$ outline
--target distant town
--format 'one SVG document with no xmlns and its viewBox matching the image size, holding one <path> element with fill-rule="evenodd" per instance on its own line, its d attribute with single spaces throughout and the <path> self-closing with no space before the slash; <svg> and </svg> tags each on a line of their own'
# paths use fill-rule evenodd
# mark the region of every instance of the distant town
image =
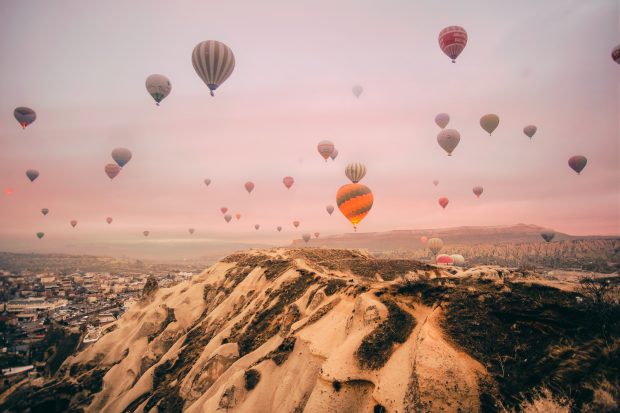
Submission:
<svg viewBox="0 0 620 413">
<path fill-rule="evenodd" d="M 2 375 L 0 390 L 26 377 L 33 378 L 56 370 L 67 355 L 98 340 L 104 330 L 115 321 L 138 300 L 148 280 L 160 287 L 168 287 L 188 279 L 205 268 L 204 264 L 151 264 L 137 260 L 90 256 L 78 256 L 58 254 L 26 254 L 0 253 L 0 367 Z"/>
</svg>

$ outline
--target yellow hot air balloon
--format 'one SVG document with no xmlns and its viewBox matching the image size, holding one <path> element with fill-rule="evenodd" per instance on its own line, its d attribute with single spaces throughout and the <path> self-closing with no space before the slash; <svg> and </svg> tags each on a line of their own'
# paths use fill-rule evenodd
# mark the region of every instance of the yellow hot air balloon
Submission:
<svg viewBox="0 0 620 413">
<path fill-rule="evenodd" d="M 342 186 L 338 191 L 336 195 L 336 199 L 338 207 L 342 213 L 352 224 L 355 230 L 356 230 L 358 223 L 364 219 L 372 207 L 374 199 L 371 190 L 364 185 L 355 183 Z"/>
</svg>

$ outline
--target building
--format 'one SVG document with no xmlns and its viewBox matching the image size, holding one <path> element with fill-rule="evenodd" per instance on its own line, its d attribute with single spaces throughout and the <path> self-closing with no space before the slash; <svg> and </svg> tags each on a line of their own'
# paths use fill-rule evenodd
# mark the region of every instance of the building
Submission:
<svg viewBox="0 0 620 413">
<path fill-rule="evenodd" d="M 44 311 L 48 311 L 64 307 L 68 305 L 68 300 L 64 299 L 48 299 L 37 297 L 31 297 L 23 299 L 14 299 L 7 302 L 6 309 L 9 312 L 21 312 Z"/>
</svg>

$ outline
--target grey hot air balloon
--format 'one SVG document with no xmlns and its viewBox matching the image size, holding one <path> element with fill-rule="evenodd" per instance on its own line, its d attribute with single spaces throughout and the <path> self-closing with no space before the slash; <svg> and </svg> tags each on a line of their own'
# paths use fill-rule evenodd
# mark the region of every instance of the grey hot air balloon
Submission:
<svg viewBox="0 0 620 413">
<path fill-rule="evenodd" d="M 330 216 L 331 214 L 332 216 L 332 214 L 334 210 L 334 206 L 332 205 L 328 205 L 326 206 L 326 210 Z"/>
<path fill-rule="evenodd" d="M 437 135 L 437 139 L 438 143 L 448 154 L 448 156 L 451 156 L 454 149 L 456 148 L 460 141 L 460 136 L 459 132 L 453 129 L 444 129 Z"/>
<path fill-rule="evenodd" d="M 214 96 L 214 92 L 233 72 L 235 65 L 235 58 L 233 52 L 228 46 L 221 42 L 212 40 L 202 42 L 195 46 L 192 55 L 192 63 L 195 70 L 199 76 L 209 88 L 211 96 Z"/>
<path fill-rule="evenodd" d="M 27 107 L 17 107 L 14 111 L 14 116 L 21 126 L 23 130 L 24 129 L 36 120 L 36 115 L 35 111 Z"/>
<path fill-rule="evenodd" d="M 356 98 L 359 98 L 360 96 L 363 92 L 363 87 L 360 85 L 355 85 L 354 87 L 353 85 L 352 91 Z"/>
<path fill-rule="evenodd" d="M 496 129 L 499 124 L 499 117 L 495 114 L 487 114 L 483 116 L 482 116 L 480 120 L 480 123 L 481 127 L 491 135 L 494 130 Z"/>
<path fill-rule="evenodd" d="M 230 214 L 226 214 L 225 216 L 224 214 L 224 218 L 227 223 L 229 223 L 231 221 L 232 217 Z"/>
<path fill-rule="evenodd" d="M 616 46 L 615 46 L 611 54 L 612 59 L 617 63 L 620 64 L 620 44 Z"/>
<path fill-rule="evenodd" d="M 145 83 L 146 88 L 148 92 L 153 98 L 159 107 L 161 101 L 169 95 L 171 91 L 171 83 L 167 77 L 163 75 L 159 74 L 153 74 L 148 76 Z"/>
<path fill-rule="evenodd" d="M 339 153 L 337 149 L 335 148 L 332 152 L 330 156 L 331 159 L 334 160 L 337 158 L 338 154 Z"/>
<path fill-rule="evenodd" d="M 426 244 L 430 251 L 435 255 L 443 248 L 443 241 L 439 238 L 432 238 L 428 240 Z"/>
<path fill-rule="evenodd" d="M 104 170 L 106 174 L 110 179 L 111 180 L 115 178 L 120 172 L 122 168 L 116 164 L 114 163 L 110 163 L 105 165 Z"/>
<path fill-rule="evenodd" d="M 537 127 L 534 125 L 528 125 L 523 128 L 523 133 L 531 139 L 533 136 L 537 131 Z"/>
<path fill-rule="evenodd" d="M 473 187 L 473 193 L 479 198 L 480 196 L 483 192 L 483 187 L 481 186 L 477 186 Z"/>
<path fill-rule="evenodd" d="M 194 233 L 195 229 L 194 231 L 194 228 L 189 228 L 188 231 L 190 235 Z"/>
<path fill-rule="evenodd" d="M 555 236 L 556 235 L 554 231 L 549 230 L 545 230 L 540 233 L 541 237 L 548 243 L 552 241 Z"/>
<path fill-rule="evenodd" d="M 302 235 L 302 239 L 303 239 L 305 243 L 308 243 L 311 238 L 311 235 L 308 233 L 306 233 Z"/>
<path fill-rule="evenodd" d="M 351 163 L 346 166 L 345 171 L 345 175 L 354 183 L 358 183 L 365 176 L 366 172 L 366 166 L 361 163 Z"/>
<path fill-rule="evenodd" d="M 208 179 L 204 179 L 204 182 L 206 186 L 209 186 L 211 183 L 211 179 L 207 178 Z"/>
<path fill-rule="evenodd" d="M 113 159 L 121 168 L 125 166 L 131 159 L 132 158 L 132 154 L 130 150 L 126 148 L 116 148 L 112 151 L 111 155 Z"/>
<path fill-rule="evenodd" d="M 143 233 L 144 237 L 148 237 L 150 233 L 150 231 L 147 230 L 143 231 Z"/>
<path fill-rule="evenodd" d="M 280 232 L 281 232 L 282 228 L 282 226 L 277 226 L 277 231 Z"/>
<path fill-rule="evenodd" d="M 44 237 L 45 233 L 43 232 L 37 232 L 36 235 L 39 239 L 42 239 Z"/>
<path fill-rule="evenodd" d="M 328 140 L 323 140 L 317 145 L 317 149 L 319 153 L 325 160 L 326 161 L 331 155 L 335 149 L 334 143 Z"/>
<path fill-rule="evenodd" d="M 254 226 L 255 230 L 257 230 L 261 227 L 260 226 L 259 224 L 255 224 Z"/>
<path fill-rule="evenodd" d="M 44 216 L 48 214 L 49 213 L 49 209 L 47 208 L 43 208 L 41 211 Z"/>
<path fill-rule="evenodd" d="M 578 174 L 582 173 L 581 172 L 585 167 L 587 163 L 587 158 L 584 156 L 580 155 L 576 155 L 571 157 L 568 161 L 568 165 Z"/>
<path fill-rule="evenodd" d="M 29 179 L 32 182 L 38 178 L 39 174 L 40 173 L 36 170 L 32 169 L 28 169 L 26 172 L 26 175 Z"/>
<path fill-rule="evenodd" d="M 443 129 L 448 125 L 450 118 L 449 114 L 445 113 L 440 113 L 436 115 L 435 119 L 435 123 L 442 129 Z"/>
<path fill-rule="evenodd" d="M 78 222 L 77 220 L 72 220 L 71 219 L 70 224 L 73 228 L 75 228 Z"/>
</svg>

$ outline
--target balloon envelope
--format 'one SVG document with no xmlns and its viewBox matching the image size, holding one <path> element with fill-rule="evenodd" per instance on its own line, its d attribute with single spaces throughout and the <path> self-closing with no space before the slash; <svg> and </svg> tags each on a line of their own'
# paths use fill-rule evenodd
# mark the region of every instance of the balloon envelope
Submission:
<svg viewBox="0 0 620 413">
<path fill-rule="evenodd" d="M 122 168 L 116 164 L 114 163 L 110 163 L 105 165 L 104 170 L 106 174 L 110 179 L 111 180 L 115 178 L 120 172 Z"/>
<path fill-rule="evenodd" d="M 323 140 L 317 145 L 317 149 L 319 153 L 325 160 L 326 162 L 329 157 L 330 157 L 333 152 L 335 148 L 334 143 L 328 140 Z"/>
<path fill-rule="evenodd" d="M 235 217 L 238 221 L 241 217 L 241 214 L 240 213 L 236 213 L 235 216 Z"/>
<path fill-rule="evenodd" d="M 195 70 L 198 75 L 209 88 L 211 96 L 214 96 L 214 92 L 223 82 L 227 80 L 234 70 L 235 64 L 235 58 L 233 52 L 228 46 L 221 42 L 213 40 L 207 40 L 196 45 L 192 53 L 192 63 Z"/>
<path fill-rule="evenodd" d="M 281 232 L 282 228 L 282 226 L 277 226 L 277 231 L 280 232 Z"/>
<path fill-rule="evenodd" d="M 436 263 L 448 265 L 453 264 L 454 261 L 452 257 L 448 255 L 442 254 L 441 254 L 436 257 Z"/>
<path fill-rule="evenodd" d="M 284 186 L 288 189 L 290 189 L 294 183 L 294 178 L 290 176 L 287 176 L 283 178 L 283 182 Z"/>
<path fill-rule="evenodd" d="M 356 98 L 359 98 L 360 96 L 363 92 L 363 87 L 360 85 L 355 85 L 354 87 L 353 85 L 352 91 Z"/>
<path fill-rule="evenodd" d="M 171 84 L 169 80 L 166 76 L 159 74 L 153 74 L 148 76 L 145 82 L 145 85 L 148 92 L 153 98 L 157 105 L 165 98 L 170 94 L 171 90 Z"/>
<path fill-rule="evenodd" d="M 453 254 L 449 256 L 452 258 L 455 265 L 464 265 L 465 263 L 465 259 L 462 255 L 458 254 Z"/>
<path fill-rule="evenodd" d="M 334 149 L 330 155 L 330 158 L 333 160 L 335 160 L 338 155 L 338 153 L 339 153 L 337 149 Z"/>
<path fill-rule="evenodd" d="M 445 209 L 449 202 L 449 199 L 446 197 L 443 197 L 439 198 L 438 202 L 441 207 Z"/>
<path fill-rule="evenodd" d="M 371 209 L 374 201 L 374 198 L 371 190 L 363 184 L 353 183 L 342 186 L 337 192 L 336 199 L 338 207 L 341 212 L 351 223 L 355 230 L 358 223 L 363 220 Z"/>
<path fill-rule="evenodd" d="M 315 238 L 317 238 L 321 235 L 320 234 L 319 232 L 315 232 L 314 234 Z"/>
<path fill-rule="evenodd" d="M 435 186 L 437 186 L 439 182 L 438 180 L 433 180 L 434 187 Z"/>
<path fill-rule="evenodd" d="M 27 107 L 17 107 L 14 111 L 14 117 L 22 127 L 24 129 L 30 124 L 36 120 L 36 115 L 35 111 Z"/>
<path fill-rule="evenodd" d="M 255 224 L 255 226 L 254 226 L 257 231 L 260 227 L 260 225 L 259 224 Z"/>
<path fill-rule="evenodd" d="M 224 214 L 224 218 L 227 223 L 231 221 L 232 217 L 230 214 L 226 214 L 225 216 Z"/>
<path fill-rule="evenodd" d="M 617 63 L 620 64 L 620 44 L 616 46 L 615 46 L 611 54 L 612 59 Z"/>
<path fill-rule="evenodd" d="M 71 226 L 74 227 L 76 226 L 78 222 L 75 220 L 71 220 L 70 223 Z"/>
<path fill-rule="evenodd" d="M 132 154 L 130 150 L 126 148 L 116 148 L 112 151 L 111 155 L 113 159 L 121 168 L 127 164 L 131 159 L 132 158 Z"/>
<path fill-rule="evenodd" d="M 300 223 L 300 221 L 293 221 L 293 224 L 295 228 L 299 227 Z"/>
<path fill-rule="evenodd" d="M 204 178 L 204 182 L 206 186 L 209 186 L 211 183 L 211 179 L 207 179 L 209 178 L 205 179 Z"/>
<path fill-rule="evenodd" d="M 361 163 L 351 163 L 346 166 L 345 170 L 345 174 L 349 180 L 354 183 L 358 183 L 365 176 L 366 172 L 366 166 Z"/>
<path fill-rule="evenodd" d="M 448 124 L 450 119 L 449 114 L 445 113 L 440 113 L 436 115 L 435 119 L 435 123 L 442 129 L 444 129 Z"/>
<path fill-rule="evenodd" d="M 455 148 L 456 148 L 460 141 L 460 133 L 453 129 L 443 129 L 437 136 L 437 140 L 440 147 L 444 149 L 450 157 Z"/>
<path fill-rule="evenodd" d="M 106 220 L 107 223 L 110 224 L 112 223 L 113 219 L 112 217 L 107 217 Z"/>
<path fill-rule="evenodd" d="M 38 171 L 33 169 L 30 169 L 26 171 L 26 175 L 32 183 L 39 175 L 39 173 Z"/>
<path fill-rule="evenodd" d="M 328 205 L 326 206 L 326 210 L 330 216 L 331 214 L 332 216 L 332 214 L 334 210 L 334 206 L 330 205 Z"/>
<path fill-rule="evenodd" d="M 41 211 L 43 215 L 47 215 L 49 213 L 49 209 L 47 208 L 43 208 Z"/>
<path fill-rule="evenodd" d="M 45 234 L 43 233 L 45 232 L 37 232 L 36 235 L 39 239 L 43 238 Z"/>
<path fill-rule="evenodd" d="M 534 125 L 528 125 L 524 127 L 523 131 L 526 136 L 527 136 L 531 139 L 536 132 L 537 131 L 537 127 Z"/>
<path fill-rule="evenodd" d="M 493 114 L 487 114 L 483 116 L 482 116 L 480 120 L 480 123 L 481 127 L 491 135 L 494 130 L 496 129 L 499 124 L 499 118 L 497 115 Z"/>
<path fill-rule="evenodd" d="M 439 238 L 432 238 L 428 240 L 426 245 L 433 254 L 437 254 L 443 247 L 443 241 Z"/>
<path fill-rule="evenodd" d="M 452 61 L 454 63 L 456 59 L 464 49 L 467 43 L 468 38 L 467 33 L 461 26 L 448 26 L 439 32 L 438 40 L 440 48 Z"/>
<path fill-rule="evenodd" d="M 188 230 L 189 234 L 193 234 L 195 230 L 193 229 L 195 228 L 189 228 Z"/>
<path fill-rule="evenodd" d="M 553 231 L 545 230 L 547 231 L 542 231 L 540 235 L 547 243 L 551 242 L 555 236 L 555 232 Z"/>
<path fill-rule="evenodd" d="M 143 232 L 144 237 L 148 237 L 148 236 L 150 233 L 150 231 L 146 230 L 144 231 Z"/>
<path fill-rule="evenodd" d="M 474 187 L 473 188 L 473 192 L 478 198 L 483 192 L 483 187 L 481 186 L 476 186 Z"/>
<path fill-rule="evenodd" d="M 228 208 L 226 207 L 221 207 L 220 210 L 222 214 L 225 214 L 228 210 Z"/>
<path fill-rule="evenodd" d="M 311 235 L 307 233 L 306 233 L 302 235 L 302 239 L 303 239 L 305 243 L 308 243 L 311 238 Z"/>
<path fill-rule="evenodd" d="M 248 193 L 251 193 L 255 186 L 253 182 L 249 181 L 244 184 L 244 186 L 245 188 Z"/>
<path fill-rule="evenodd" d="M 579 174 L 585 167 L 587 163 L 587 159 L 585 156 L 579 155 L 574 155 L 576 156 L 572 156 L 568 161 L 568 164 L 573 170 Z"/>
<path fill-rule="evenodd" d="M 420 239 L 421 243 L 424 244 L 428 241 L 428 237 L 425 236 L 421 236 Z"/>
</svg>

